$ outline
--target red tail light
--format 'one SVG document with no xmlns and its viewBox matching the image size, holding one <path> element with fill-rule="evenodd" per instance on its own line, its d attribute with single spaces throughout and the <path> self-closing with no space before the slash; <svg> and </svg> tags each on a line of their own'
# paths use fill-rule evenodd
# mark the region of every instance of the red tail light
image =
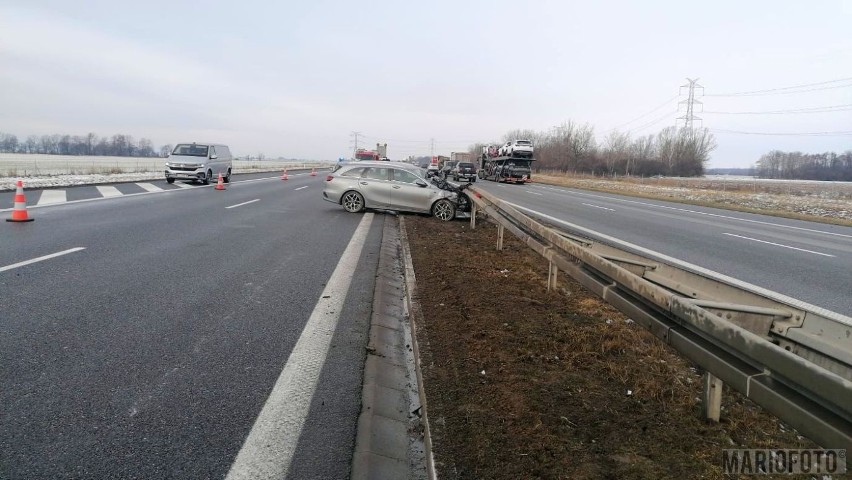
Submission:
<svg viewBox="0 0 852 480">
<path fill-rule="evenodd" d="M 332 181 L 333 178 L 335 178 L 331 175 L 327 175 L 326 180 L 327 181 Z"/>
</svg>

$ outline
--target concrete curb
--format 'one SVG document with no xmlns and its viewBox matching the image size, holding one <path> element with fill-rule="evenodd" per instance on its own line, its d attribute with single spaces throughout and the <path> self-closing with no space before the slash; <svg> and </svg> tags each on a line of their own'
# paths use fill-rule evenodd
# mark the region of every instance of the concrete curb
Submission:
<svg viewBox="0 0 852 480">
<path fill-rule="evenodd" d="M 400 256 L 400 232 L 397 226 L 397 217 L 386 216 L 376 280 L 362 391 L 362 409 L 358 421 L 356 440 L 352 463 L 351 479 L 421 479 L 432 478 L 429 468 L 431 457 L 424 444 L 425 419 L 421 393 L 418 387 L 421 383 L 412 339 L 405 276 Z"/>
</svg>

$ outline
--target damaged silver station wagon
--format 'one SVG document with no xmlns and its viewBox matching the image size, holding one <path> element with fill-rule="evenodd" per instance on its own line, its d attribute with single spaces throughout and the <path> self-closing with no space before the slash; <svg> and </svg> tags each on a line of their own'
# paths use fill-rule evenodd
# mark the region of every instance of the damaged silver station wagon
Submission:
<svg viewBox="0 0 852 480">
<path fill-rule="evenodd" d="M 464 187 L 458 187 L 436 178 L 431 183 L 424 178 L 423 170 L 409 164 L 381 162 L 353 162 L 342 164 L 327 176 L 322 196 L 325 200 L 342 205 L 346 211 L 356 213 L 368 208 L 424 213 L 428 213 L 443 221 L 453 220 L 457 214 L 470 211 L 470 199 L 463 193 Z"/>
</svg>

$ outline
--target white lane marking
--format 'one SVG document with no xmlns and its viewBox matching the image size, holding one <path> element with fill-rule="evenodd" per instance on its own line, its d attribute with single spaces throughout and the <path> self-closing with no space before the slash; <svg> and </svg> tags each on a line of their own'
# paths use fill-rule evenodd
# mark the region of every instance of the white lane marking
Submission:
<svg viewBox="0 0 852 480">
<path fill-rule="evenodd" d="M 613 209 L 609 208 L 592 204 L 584 203 L 581 204 L 583 205 L 606 210 L 611 211 L 616 211 Z"/>
<path fill-rule="evenodd" d="M 801 227 L 786 225 L 763 221 L 748 219 L 713 213 L 696 211 L 688 209 L 655 204 L 618 198 L 573 191 L 562 189 L 562 192 L 568 194 L 574 194 L 594 197 L 608 200 L 654 207 L 664 209 L 680 211 L 690 213 L 745 222 L 765 225 L 829 235 L 852 238 L 852 235 L 825 231 Z"/>
<path fill-rule="evenodd" d="M 261 199 L 256 199 L 234 205 L 232 205 L 224 208 L 229 209 L 234 208 L 249 204 L 256 202 L 257 202 Z"/>
<path fill-rule="evenodd" d="M 566 221 L 511 202 L 504 202 L 515 208 L 535 215 L 553 222 L 562 224 L 577 232 L 581 232 L 598 239 L 616 246 L 620 245 L 632 250 L 637 253 L 644 253 L 670 265 L 677 266 L 702 275 L 716 278 L 726 283 L 789 305 L 805 310 L 810 310 L 816 313 L 852 327 L 849 317 L 837 313 L 824 308 L 794 298 L 720 273 L 652 250 Z"/>
<path fill-rule="evenodd" d="M 534 192 L 529 190 L 525 190 L 525 192 L 530 193 L 536 195 L 542 196 L 543 195 L 542 193 Z"/>
<path fill-rule="evenodd" d="M 804 249 L 786 245 L 771 242 L 757 239 L 749 237 L 738 235 L 730 233 L 722 233 L 725 235 L 767 244 L 781 247 L 800 251 L 828 257 L 835 257 L 835 255 L 827 254 Z"/>
<path fill-rule="evenodd" d="M 136 183 L 138 186 L 149 192 L 157 192 L 165 190 L 161 188 L 150 183 Z"/>
<path fill-rule="evenodd" d="M 6 266 L 0 268 L 0 272 L 3 272 L 31 264 L 68 254 L 83 250 L 86 248 L 84 247 L 76 247 L 67 250 L 43 256 L 24 261 Z"/>
<path fill-rule="evenodd" d="M 293 190 L 298 191 L 309 187 L 307 186 L 301 186 L 303 187 L 299 187 Z"/>
<path fill-rule="evenodd" d="M 187 184 L 180 181 L 175 181 L 175 182 L 171 184 L 181 188 L 195 188 L 191 185 Z"/>
<path fill-rule="evenodd" d="M 225 479 L 259 479 L 286 478 L 302 430 L 305 422 L 321 371 L 325 362 L 333 335 L 368 233 L 374 214 L 366 213 L 358 226 L 332 274 L 270 394 L 229 471 Z"/>
<path fill-rule="evenodd" d="M 96 188 L 104 198 L 115 197 L 124 195 L 115 187 L 113 186 L 96 186 Z"/>
<path fill-rule="evenodd" d="M 38 202 L 37 201 L 37 205 L 43 205 L 55 203 L 63 203 L 67 201 L 66 194 L 66 190 L 43 190 Z"/>
</svg>

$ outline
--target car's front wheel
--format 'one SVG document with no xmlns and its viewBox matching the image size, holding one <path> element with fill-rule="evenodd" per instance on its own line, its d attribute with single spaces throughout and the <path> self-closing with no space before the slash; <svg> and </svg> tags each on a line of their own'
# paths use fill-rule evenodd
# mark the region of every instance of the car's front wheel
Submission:
<svg viewBox="0 0 852 480">
<path fill-rule="evenodd" d="M 212 170 L 208 170 L 205 175 L 204 179 L 201 182 L 202 184 L 207 185 L 209 184 L 211 180 L 213 175 Z"/>
<path fill-rule="evenodd" d="M 342 202 L 341 202 L 344 208 L 347 212 L 354 213 L 361 212 L 364 208 L 364 199 L 362 195 L 354 191 L 350 191 L 343 195 Z"/>
<path fill-rule="evenodd" d="M 175 182 L 175 178 L 166 178 L 167 183 L 169 184 L 173 184 Z"/>
<path fill-rule="evenodd" d="M 447 199 L 443 199 L 436 201 L 432 208 L 432 215 L 442 221 L 449 221 L 454 219 L 455 215 L 455 205 Z"/>
</svg>

